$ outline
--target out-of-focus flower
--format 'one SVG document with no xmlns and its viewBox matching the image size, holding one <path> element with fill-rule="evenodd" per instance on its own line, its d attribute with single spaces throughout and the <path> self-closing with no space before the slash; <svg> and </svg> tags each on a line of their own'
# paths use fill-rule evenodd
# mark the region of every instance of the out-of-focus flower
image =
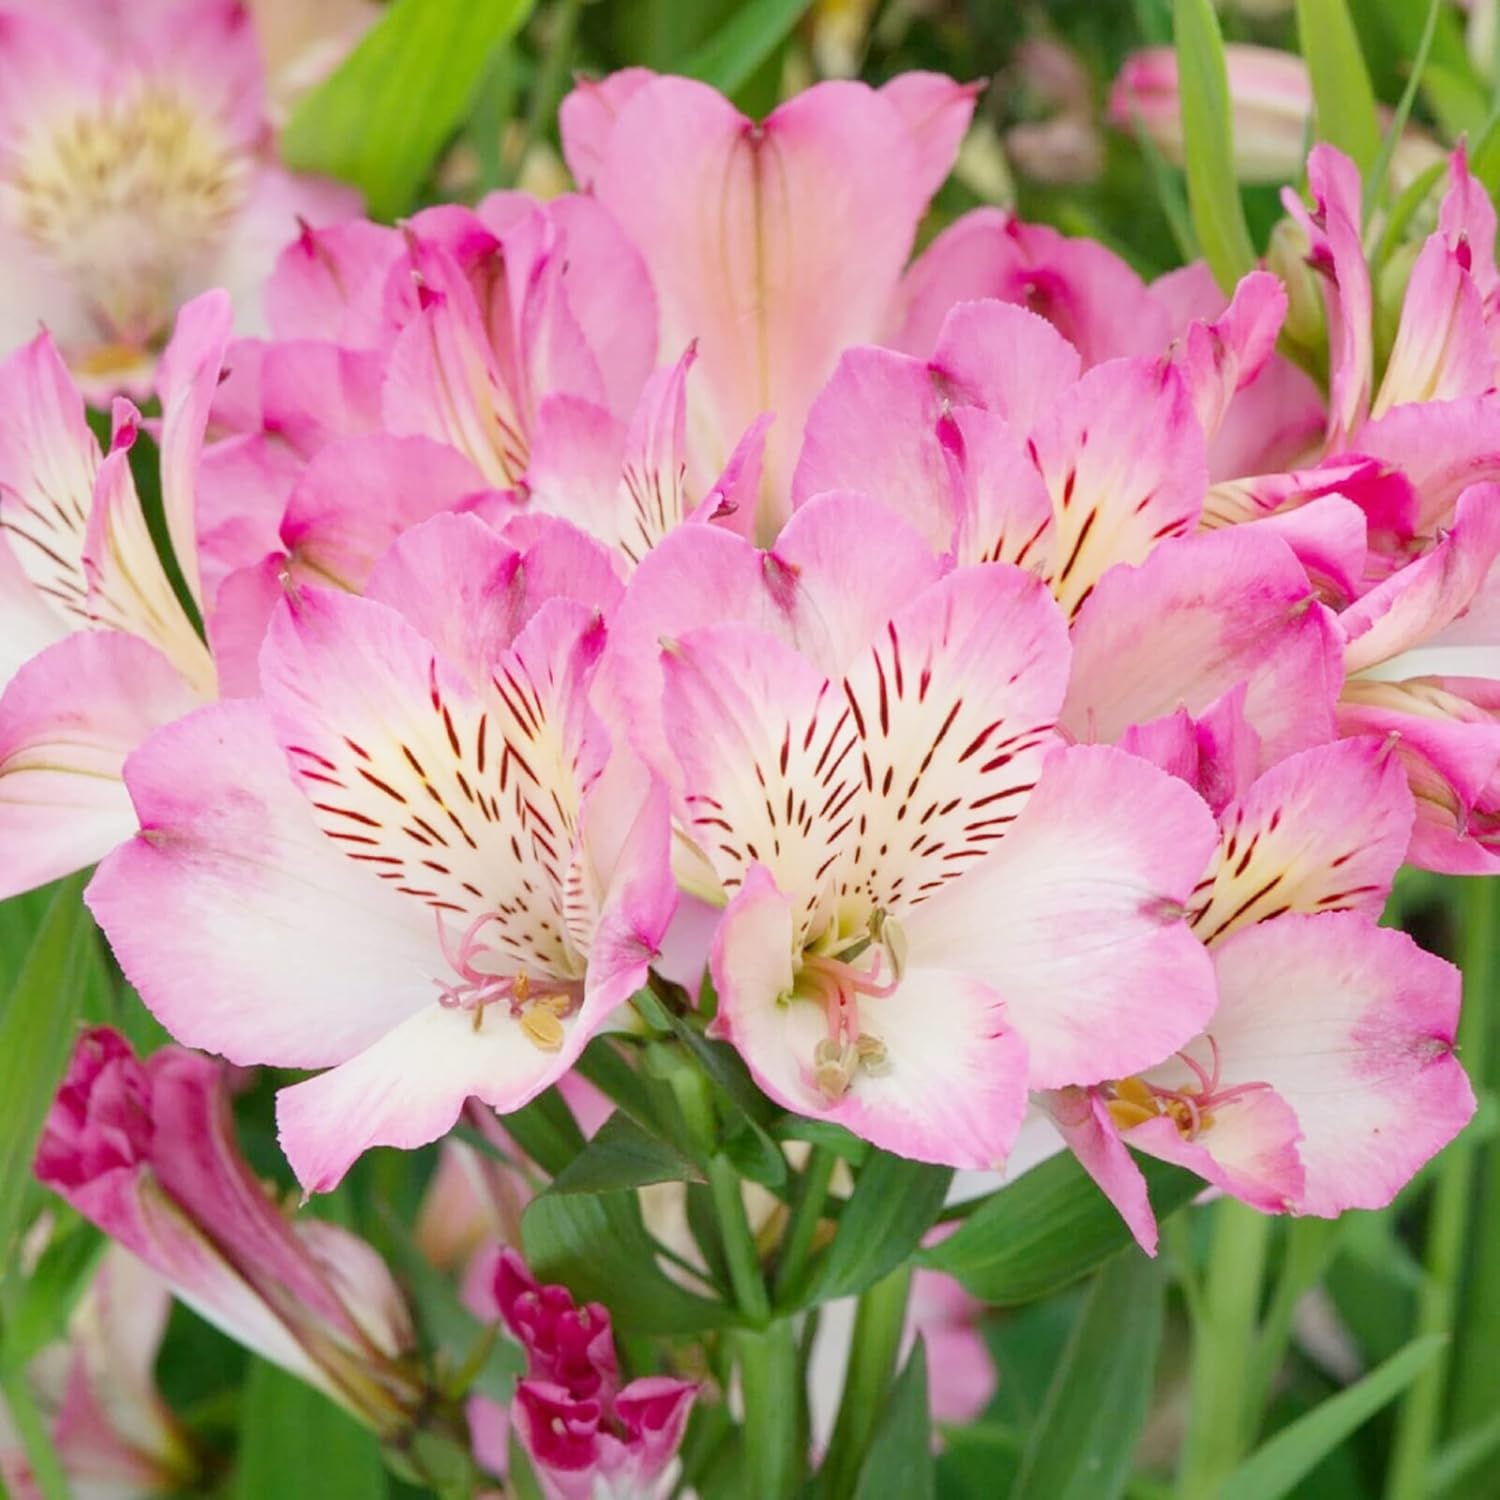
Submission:
<svg viewBox="0 0 1500 1500">
<path fill-rule="evenodd" d="M 246 0 L 267 72 L 268 109 L 273 121 L 280 124 L 298 98 L 329 76 L 381 14 L 381 7 L 372 0 L 261 0 Z"/>
<path fill-rule="evenodd" d="M 517 1435 L 531 1459 L 549 1500 L 655 1500 L 670 1493 L 675 1480 L 676 1458 L 698 1386 L 666 1376 L 643 1376 L 622 1387 L 608 1309 L 594 1302 L 579 1308 L 566 1286 L 539 1285 L 515 1251 L 504 1251 L 496 1264 L 494 1295 L 502 1319 L 527 1352 L 528 1373 L 517 1385 L 511 1417 Z"/>
<path fill-rule="evenodd" d="M 35 1162 L 38 1178 L 159 1274 L 182 1301 L 234 1338 L 327 1393 L 362 1421 L 388 1436 L 406 1425 L 424 1397 L 412 1362 L 413 1333 L 403 1301 L 382 1261 L 366 1243 L 331 1224 L 310 1220 L 293 1223 L 252 1174 L 235 1145 L 222 1065 L 178 1048 L 165 1048 L 140 1062 L 117 1032 L 99 1028 L 82 1034 L 46 1124 Z"/>
<path fill-rule="evenodd" d="M 239 1060 L 331 1069 L 280 1094 L 280 1140 L 305 1188 L 326 1191 L 369 1145 L 421 1145 L 449 1131 L 468 1095 L 511 1111 L 560 1078 L 609 1014 L 640 985 L 673 910 L 665 797 L 624 750 L 617 752 L 588 702 L 589 682 L 607 636 L 601 613 L 619 587 L 605 549 L 562 522 L 528 517 L 533 542 L 511 543 L 472 515 L 438 516 L 406 533 L 371 575 L 363 598 L 300 585 L 278 607 L 261 659 L 265 702 L 226 702 L 166 727 L 132 760 L 125 773 L 144 831 L 102 865 L 87 898 L 144 998 L 177 1036 Z"/>
<path fill-rule="evenodd" d="M 1008 93 L 1025 99 L 1029 117 L 1005 131 L 1004 142 L 1008 153 L 1022 173 L 1038 181 L 1058 184 L 1090 182 L 1104 169 L 1104 146 L 1094 103 L 1092 80 L 1076 53 L 1052 37 L 1032 36 L 1020 43 L 1004 78 Z"/>
<path fill-rule="evenodd" d="M 67 1342 L 41 1350 L 26 1373 L 51 1417 L 52 1440 L 74 1493 L 86 1500 L 124 1500 L 180 1493 L 197 1480 L 197 1461 L 173 1416 L 156 1390 L 153 1370 L 170 1309 L 171 1291 L 158 1275 L 118 1244 L 109 1246 L 69 1321 Z M 0 1475 L 16 1500 L 41 1500 L 20 1445 L 7 1434 L 0 1436 Z M 0 1433 L 5 1429 L 4 1407 L 0 1401 Z"/>
<path fill-rule="evenodd" d="M 858 75 L 866 47 L 871 22 L 876 7 L 875 0 L 816 0 L 810 22 L 813 59 L 820 74 L 827 78 L 853 78 Z"/>
<path fill-rule="evenodd" d="M 1248 44 L 1230 44 L 1224 49 L 1228 74 L 1235 170 L 1238 179 L 1251 183 L 1285 183 L 1296 179 L 1302 168 L 1313 111 L 1312 87 L 1305 62 L 1297 54 Z M 1182 165 L 1184 150 L 1176 55 L 1171 47 L 1153 47 L 1128 56 L 1110 90 L 1109 121 L 1124 131 L 1142 131 L 1167 160 Z M 1391 161 L 1392 180 L 1398 189 L 1441 156 L 1441 147 L 1422 129 L 1408 125 Z"/>
<path fill-rule="evenodd" d="M 14 348 L 45 322 L 80 379 L 96 393 L 143 389 L 179 306 L 210 286 L 230 288 L 243 331 L 260 327 L 260 290 L 280 245 L 293 236 L 299 219 L 319 223 L 357 211 L 357 196 L 333 183 L 291 175 L 269 160 L 262 66 L 248 12 L 234 0 L 153 0 L 145 5 L 0 9 L 0 244 L 9 278 L 0 314 L 0 348 Z"/>
<path fill-rule="evenodd" d="M 136 827 L 120 777 L 123 758 L 155 728 L 216 695 L 216 668 L 159 557 L 131 472 L 130 455 L 142 418 L 129 401 L 117 401 L 111 451 L 103 456 L 85 418 L 84 404 L 49 336 L 43 334 L 0 366 L 0 682 L 0 837 L 5 847 L 0 895 L 13 894 L 93 863 Z M 188 592 L 200 610 L 205 600 L 198 534 L 198 462 L 229 329 L 229 298 L 215 291 L 186 306 L 159 368 L 161 491 L 167 529 Z"/>
</svg>

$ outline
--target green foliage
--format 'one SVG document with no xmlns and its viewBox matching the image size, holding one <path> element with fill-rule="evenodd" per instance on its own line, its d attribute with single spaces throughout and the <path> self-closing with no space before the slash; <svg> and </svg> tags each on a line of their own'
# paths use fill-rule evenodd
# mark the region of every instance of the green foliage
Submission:
<svg viewBox="0 0 1500 1500">
<path fill-rule="evenodd" d="M 0 1263 L 14 1268 L 14 1241 L 24 1222 L 24 1210 L 32 1196 L 32 1162 L 44 1121 L 73 1046 L 76 1025 L 89 985 L 99 982 L 100 950 L 90 919 L 81 902 L 82 876 L 58 884 L 9 992 L 0 1024 L 0 1182 Z"/>
<path fill-rule="evenodd" d="M 1308 67 L 1314 95 L 1317 138 L 1330 143 L 1352 158 L 1363 174 L 1372 168 L 1380 148 L 1380 131 L 1369 74 L 1345 0 L 1297 0 L 1296 12 L 1302 53 Z"/>
<path fill-rule="evenodd" d="M 812 0 L 746 0 L 710 39 L 683 59 L 676 71 L 701 80 L 730 95 L 736 93 L 775 50 L 810 7 Z"/>
<path fill-rule="evenodd" d="M 1229 289 L 1254 265 L 1255 258 L 1235 178 L 1228 81 L 1220 30 L 1210 0 L 1175 0 L 1174 22 L 1189 204 L 1196 236 L 1206 261 L 1222 288 Z"/>
<path fill-rule="evenodd" d="M 308 1495 L 324 1500 L 380 1500 L 388 1491 L 378 1440 L 322 1394 L 266 1361 L 256 1360 L 250 1365 L 244 1385 L 239 1430 L 238 1460 L 230 1500 L 264 1500 L 271 1496 Z"/>
<path fill-rule="evenodd" d="M 935 1493 L 935 1468 L 932 1456 L 925 1343 L 919 1336 L 900 1375 L 893 1384 L 861 1471 L 854 1500 L 880 1500 L 884 1496 L 899 1495 L 908 1500 L 931 1500 Z"/>
<path fill-rule="evenodd" d="M 1016 1305 L 1059 1290 L 1081 1278 L 1132 1241 L 1118 1214 L 1070 1153 L 1055 1156 L 987 1198 L 951 1236 L 921 1254 L 921 1263 L 954 1275 L 972 1294 L 996 1306 Z M 1158 1216 L 1164 1218 L 1202 1189 L 1201 1181 L 1188 1172 L 1145 1158 L 1139 1158 Z"/>
<path fill-rule="evenodd" d="M 1117 1253 L 1096 1275 L 1056 1372 L 1044 1407 L 1030 1435 L 1012 1500 L 1112 1500 L 1123 1493 L 1150 1406 L 1164 1311 L 1164 1276 L 1161 1268 L 1133 1247 Z"/>
<path fill-rule="evenodd" d="M 410 210 L 441 149 L 464 120 L 492 55 L 525 23 L 535 0 L 394 0 L 384 15 L 332 76 L 299 103 L 283 132 L 280 145 L 287 162 L 297 169 L 335 176 L 361 189 L 372 217 L 390 219 Z"/>
</svg>

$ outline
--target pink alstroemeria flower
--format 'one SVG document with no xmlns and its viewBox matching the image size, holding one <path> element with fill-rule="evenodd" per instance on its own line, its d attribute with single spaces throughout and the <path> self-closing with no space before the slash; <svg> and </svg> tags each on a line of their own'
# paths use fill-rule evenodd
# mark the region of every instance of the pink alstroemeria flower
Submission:
<svg viewBox="0 0 1500 1500">
<path fill-rule="evenodd" d="M 405 1306 L 383 1263 L 367 1244 L 333 1225 L 312 1219 L 293 1224 L 254 1176 L 235 1145 L 223 1065 L 170 1046 L 139 1061 L 118 1033 L 100 1028 L 83 1033 L 46 1123 L 35 1161 L 38 1179 L 162 1276 L 178 1298 L 238 1341 L 320 1389 L 366 1423 L 387 1434 L 401 1428 L 422 1397 L 421 1384 L 407 1362 L 414 1338 Z"/>
<path fill-rule="evenodd" d="M 758 530 L 768 539 L 786 517 L 787 482 L 808 407 L 844 346 L 880 337 L 921 216 L 948 171 L 972 112 L 975 90 L 934 74 L 906 73 L 879 90 L 848 82 L 821 83 L 782 104 L 762 122 L 752 122 L 706 84 L 633 69 L 576 88 L 561 106 L 564 155 L 579 185 L 613 213 L 645 258 L 660 306 L 660 345 L 670 351 L 698 342 L 699 366 L 687 408 L 692 487 L 701 495 L 725 466 L 742 435 L 765 412 L 776 416 L 767 436 Z"/>
<path fill-rule="evenodd" d="M 1003 563 L 966 567 L 946 574 L 915 531 L 873 500 L 831 494 L 800 508 L 770 553 L 713 527 L 681 527 L 640 564 L 619 617 L 622 692 L 643 756 L 660 765 L 670 759 L 680 827 L 709 889 L 728 901 L 711 959 L 720 1004 L 717 1028 L 741 1050 L 763 1089 L 792 1109 L 837 1120 L 878 1144 L 919 1159 L 985 1167 L 1003 1159 L 1024 1109 L 1028 1080 L 1067 1081 L 1070 1068 L 1112 1077 L 1116 1056 L 1157 1057 L 1167 1036 L 1186 1040 L 1213 1004 L 1206 961 L 1180 918 L 1212 845 L 1211 816 L 1194 795 L 1140 760 L 1101 746 L 1048 754 L 1067 681 L 1069 651 L 1064 620 L 1038 581 Z M 847 570 L 848 537 L 860 537 L 859 573 Z"/>
<path fill-rule="evenodd" d="M 125 767 L 142 832 L 101 866 L 87 899 L 145 1001 L 177 1037 L 240 1061 L 331 1069 L 281 1093 L 278 1114 L 283 1148 L 308 1191 L 330 1189 L 369 1145 L 419 1146 L 448 1132 L 470 1094 L 507 1112 L 559 1079 L 608 1015 L 641 983 L 672 912 L 665 796 L 624 752 L 616 754 L 588 702 L 589 679 L 606 640 L 601 579 L 616 587 L 602 548 L 564 524 L 533 517 L 539 538 L 524 551 L 471 515 L 439 516 L 406 533 L 371 574 L 363 597 L 299 587 L 279 607 L 260 660 L 265 702 L 222 703 L 160 731 Z"/>
<path fill-rule="evenodd" d="M 1460 990 L 1458 971 L 1399 932 L 1375 925 L 1408 843 L 1413 813 L 1410 791 L 1388 743 L 1366 736 L 1316 748 L 1282 761 L 1222 808 L 1219 850 L 1193 901 L 1192 925 L 1213 956 L 1219 1002 L 1202 1035 L 1152 1067 L 1096 1087 L 1063 1089 L 1048 1102 L 1060 1130 L 1148 1251 L 1155 1253 L 1156 1228 L 1141 1175 L 1121 1143 L 1182 1165 L 1262 1211 L 1335 1216 L 1350 1208 L 1383 1208 L 1423 1163 L 1455 1136 L 1474 1111 L 1474 1096 L 1453 1051 Z M 1158 754 L 1180 771 L 1192 766 L 1193 726 L 1184 714 L 1178 750 L 1158 739 Z"/>
<path fill-rule="evenodd" d="M 52 1441 L 74 1494 L 127 1500 L 181 1492 L 199 1481 L 198 1462 L 183 1432 L 157 1390 L 153 1371 L 171 1307 L 171 1290 L 157 1274 L 119 1244 L 109 1245 L 68 1322 L 68 1341 L 45 1348 L 28 1367 L 27 1378 L 44 1410 L 50 1412 Z M 23 1444 L 9 1432 L 3 1403 L 0 1399 L 0 1475 L 15 1500 L 41 1500 L 42 1493 L 30 1471 Z"/>
<path fill-rule="evenodd" d="M 132 6 L 24 6 L 0 9 L 0 243 L 9 275 L 0 348 L 16 348 L 44 322 L 82 381 L 96 393 L 149 388 L 152 366 L 180 305 L 212 285 L 231 288 L 243 332 L 260 327 L 260 291 L 280 246 L 296 233 L 298 219 L 320 224 L 358 211 L 358 196 L 336 183 L 290 175 L 270 158 L 261 58 L 248 12 L 234 0 L 158 2 Z"/>
<path fill-rule="evenodd" d="M 495 1265 L 494 1297 L 505 1325 L 527 1350 L 528 1372 L 517 1386 L 510 1417 L 518 1437 L 531 1459 L 548 1500 L 658 1500 L 671 1492 L 676 1470 L 675 1458 L 699 1387 L 667 1376 L 644 1376 L 621 1387 L 609 1312 L 598 1302 L 579 1308 L 566 1286 L 539 1284 L 516 1251 L 504 1250 Z"/>
<path fill-rule="evenodd" d="M 128 401 L 117 401 L 111 451 L 103 456 L 85 420 L 84 404 L 49 336 L 43 334 L 0 366 L 0 753 L 0 896 L 15 894 L 92 863 L 133 832 L 136 825 L 120 777 L 121 762 L 153 729 L 217 695 L 215 664 L 180 601 L 151 537 L 128 461 L 142 419 Z M 170 541 L 189 593 L 201 611 L 205 601 L 196 515 L 198 457 L 228 334 L 231 311 L 227 296 L 215 291 L 184 307 L 158 371 L 162 499 Z"/>
</svg>

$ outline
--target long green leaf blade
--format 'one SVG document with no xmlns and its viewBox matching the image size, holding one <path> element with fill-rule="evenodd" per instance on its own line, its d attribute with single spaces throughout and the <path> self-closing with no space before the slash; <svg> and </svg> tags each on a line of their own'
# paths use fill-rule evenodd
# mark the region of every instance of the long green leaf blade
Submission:
<svg viewBox="0 0 1500 1500">
<path fill-rule="evenodd" d="M 82 899 L 83 875 L 60 883 L 24 960 L 0 1018 L 0 1178 L 0 1265 L 13 1266 L 12 1248 L 32 1183 L 32 1162 L 42 1127 L 71 1050 L 85 991 L 102 959 Z"/>
<path fill-rule="evenodd" d="M 725 94 L 735 93 L 785 38 L 811 6 L 811 0 L 751 0 L 740 6 L 720 30 L 682 63 L 678 72 L 710 84 Z"/>
<path fill-rule="evenodd" d="M 319 1392 L 266 1361 L 256 1360 L 250 1369 L 244 1390 L 240 1424 L 239 1457 L 231 1500 L 262 1500 L 275 1495 L 315 1495 L 321 1500 L 376 1500 L 387 1493 L 387 1484 L 377 1439 Z"/>
<path fill-rule="evenodd" d="M 1113 1257 L 1098 1273 L 1081 1310 L 1028 1445 L 1012 1500 L 1111 1500 L 1123 1493 L 1150 1403 L 1164 1311 L 1164 1278 L 1160 1266 L 1133 1247 Z"/>
<path fill-rule="evenodd" d="M 1189 202 L 1194 228 L 1206 261 L 1221 286 L 1227 291 L 1254 266 L 1255 256 L 1235 178 L 1228 80 L 1221 35 L 1211 0 L 1175 0 L 1174 25 Z"/>
<path fill-rule="evenodd" d="M 390 219 L 410 209 L 440 150 L 464 119 L 493 54 L 527 19 L 536 0 L 396 0 L 336 72 L 298 104 L 282 135 L 282 154 L 293 168 L 335 176 L 362 189 L 371 216 Z"/>
<path fill-rule="evenodd" d="M 1297 0 L 1296 8 L 1300 49 L 1308 67 L 1313 92 L 1317 138 L 1333 145 L 1352 158 L 1363 174 L 1369 172 L 1380 150 L 1380 131 L 1373 89 L 1355 28 L 1344 0 Z"/>
<path fill-rule="evenodd" d="M 899 1495 L 905 1500 L 933 1500 L 935 1488 L 925 1346 L 920 1336 L 916 1341 L 902 1371 L 893 1384 L 880 1421 L 861 1470 L 855 1500 L 881 1500 L 881 1497 Z"/>
<path fill-rule="evenodd" d="M 1447 1335 L 1435 1334 L 1415 1339 L 1352 1386 L 1325 1401 L 1281 1431 L 1243 1462 L 1227 1480 L 1217 1500 L 1279 1500 L 1345 1439 L 1403 1391 L 1425 1369 L 1447 1341 Z"/>
<path fill-rule="evenodd" d="M 990 1196 L 953 1235 L 920 1255 L 920 1263 L 951 1273 L 981 1300 L 1003 1306 L 1029 1302 L 1079 1280 L 1133 1241 L 1118 1213 L 1071 1155 L 1060 1153 Z M 1146 1158 L 1138 1158 L 1158 1217 L 1163 1219 L 1201 1191 L 1204 1184 L 1189 1172 Z"/>
</svg>

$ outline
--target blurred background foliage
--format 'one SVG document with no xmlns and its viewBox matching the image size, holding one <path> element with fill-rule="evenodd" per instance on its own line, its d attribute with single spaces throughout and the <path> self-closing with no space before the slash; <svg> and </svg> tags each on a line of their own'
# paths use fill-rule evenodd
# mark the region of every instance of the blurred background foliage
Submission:
<svg viewBox="0 0 1500 1500">
<path fill-rule="evenodd" d="M 1009 1494 L 1048 1500 L 1103 1496 L 1337 1500 L 1491 1500 L 1500 1494 L 1500 1179 L 1495 1082 L 1500 1073 L 1500 1008 L 1494 1002 L 1494 897 L 1478 884 L 1407 873 L 1389 917 L 1469 971 L 1463 1048 L 1482 1103 L 1474 1125 L 1384 1213 L 1352 1213 L 1340 1222 L 1264 1220 L 1232 1203 L 1181 1213 L 1168 1223 L 1162 1257 L 985 1319 L 1000 1388 L 979 1423 L 942 1434 L 936 1492 L 962 1500 Z M 705 78 L 754 115 L 821 77 L 857 77 L 877 84 L 908 68 L 932 69 L 986 84 L 958 169 L 935 202 L 923 236 L 984 203 L 1103 241 L 1148 277 L 1182 263 L 1186 190 L 1179 170 L 1104 121 L 1110 83 L 1130 51 L 1173 41 L 1172 0 L 549 0 L 395 0 L 339 72 L 297 106 L 283 140 L 292 164 L 338 173 L 364 188 L 374 216 L 395 219 L 421 205 L 514 187 L 548 195 L 568 187 L 557 147 L 556 108 L 574 76 L 638 65 Z M 97 1233 L 52 1202 L 47 1250 L 24 1278 L 14 1271 L 46 1198 L 29 1178 L 31 1145 L 77 1021 L 112 1023 L 145 1051 L 166 1039 L 122 979 L 68 884 L 0 905 L 0 1235 L 9 1269 L 0 1285 L 0 1392 L 24 1421 L 23 1365 L 39 1345 L 60 1334 L 101 1248 Z M 179 1306 L 157 1372 L 165 1394 L 203 1444 L 202 1494 L 363 1499 L 419 1493 L 387 1474 L 373 1439 L 317 1394 L 260 1363 Z M 1358 54 L 1337 59 L 1322 99 L 1365 87 L 1396 108 L 1431 32 L 1410 115 L 1440 139 L 1492 140 L 1498 76 L 1464 9 L 1449 0 L 1241 0 L 1217 13 L 1224 39 L 1285 48 L 1327 46 L 1332 22 L 1351 22 Z M 369 1152 L 339 1189 L 306 1209 L 358 1228 L 396 1267 L 444 1357 L 458 1358 L 474 1332 L 451 1287 L 422 1269 L 410 1232 L 437 1155 Z M 236 1102 L 242 1139 L 255 1166 L 282 1193 L 293 1189 L 274 1137 L 271 1097 L 287 1076 L 261 1069 Z M 1274 183 L 1239 192 L 1252 242 L 1261 248 L 1280 209 Z M 734 1479 L 715 1472 L 711 1440 L 696 1429 L 687 1451 L 708 1493 L 734 1493 Z M 1086 1454 L 1063 1481 L 1048 1473 L 1046 1450 Z M 156 468 L 143 441 L 138 478 L 145 490 Z"/>
</svg>

